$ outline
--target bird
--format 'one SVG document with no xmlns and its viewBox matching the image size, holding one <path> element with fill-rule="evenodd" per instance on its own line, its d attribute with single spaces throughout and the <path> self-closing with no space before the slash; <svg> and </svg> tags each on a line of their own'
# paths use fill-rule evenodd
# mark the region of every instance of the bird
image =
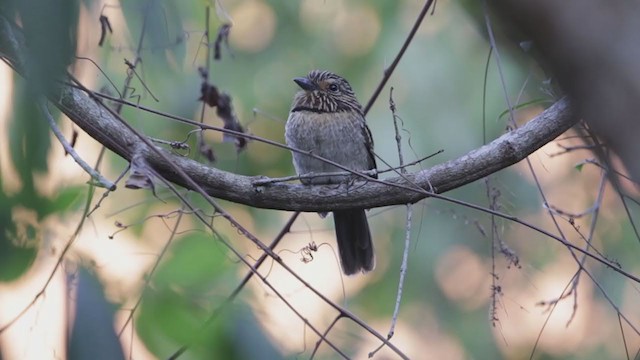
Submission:
<svg viewBox="0 0 640 360">
<path fill-rule="evenodd" d="M 364 111 L 347 80 L 340 76 L 328 71 L 312 70 L 304 77 L 297 77 L 292 80 L 301 88 L 294 96 L 285 128 L 285 139 L 288 146 L 325 158 L 354 171 L 376 170 L 376 163 L 373 151 L 373 139 L 365 120 Z M 374 249 L 365 209 L 347 209 L 345 210 L 333 210 L 333 216 L 337 243 L 341 266 L 344 274 L 349 275 L 371 271 L 375 265 Z M 326 162 L 303 153 L 292 151 L 294 167 L 298 175 L 343 172 L 344 170 Z M 347 182 L 354 177 L 347 175 L 335 175 L 300 177 L 303 185 L 332 184 L 341 184 Z M 375 174 L 371 176 L 377 178 Z"/>
</svg>

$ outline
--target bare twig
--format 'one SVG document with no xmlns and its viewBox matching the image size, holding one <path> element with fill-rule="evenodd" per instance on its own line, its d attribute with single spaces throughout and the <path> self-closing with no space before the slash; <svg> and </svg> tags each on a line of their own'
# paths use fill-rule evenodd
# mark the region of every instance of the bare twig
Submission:
<svg viewBox="0 0 640 360">
<path fill-rule="evenodd" d="M 383 77 L 364 108 L 364 113 L 366 114 L 374 104 L 399 62 L 408 48 L 421 25 L 424 18 L 429 11 L 429 9 L 434 2 L 434 0 L 427 0 L 421 10 L 413 26 L 401 48 L 391 64 L 384 70 Z"/>
<path fill-rule="evenodd" d="M 400 268 L 400 274 L 392 320 L 389 331 L 387 335 L 387 339 L 391 339 L 394 334 L 400 307 L 403 291 L 403 287 L 406 274 L 408 267 L 408 254 L 410 247 L 411 230 L 412 208 L 410 204 L 406 204 L 407 214 L 405 238 L 402 261 Z M 389 97 L 389 106 L 392 116 L 395 133 L 395 137 L 399 160 L 400 170 L 404 175 L 407 169 L 403 167 L 404 163 L 402 149 L 402 138 L 399 131 L 398 122 L 399 118 L 396 113 L 396 106 L 393 97 L 393 87 L 391 87 Z M 378 351 L 384 347 L 384 344 L 381 345 L 371 352 L 369 353 L 369 357 L 373 357 Z"/>
<path fill-rule="evenodd" d="M 279 178 L 267 178 L 257 179 L 253 182 L 253 186 L 264 186 L 277 183 L 293 181 L 305 179 L 311 179 L 319 177 L 331 176 L 346 175 L 351 175 L 353 172 L 328 172 L 326 173 L 310 173 Z M 374 169 L 360 172 L 368 176 L 373 176 L 379 173 Z"/>
<path fill-rule="evenodd" d="M 92 167 L 85 162 L 77 153 L 73 147 L 68 143 L 49 111 L 43 100 L 39 104 L 39 106 L 43 115 L 47 120 L 52 131 L 65 150 L 85 172 L 87 172 L 95 182 L 96 186 L 105 188 L 113 192 L 116 188 L 114 183 L 107 179 Z"/>
</svg>

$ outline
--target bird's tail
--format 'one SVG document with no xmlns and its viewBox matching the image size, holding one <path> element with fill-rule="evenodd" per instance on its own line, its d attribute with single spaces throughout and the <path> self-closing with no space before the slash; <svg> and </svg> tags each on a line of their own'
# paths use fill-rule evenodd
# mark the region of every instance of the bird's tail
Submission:
<svg viewBox="0 0 640 360">
<path fill-rule="evenodd" d="M 374 251 L 373 245 L 365 211 L 361 209 L 333 211 L 337 242 L 343 271 L 347 275 L 352 275 L 359 271 L 366 272 L 372 270 L 375 264 Z"/>
</svg>

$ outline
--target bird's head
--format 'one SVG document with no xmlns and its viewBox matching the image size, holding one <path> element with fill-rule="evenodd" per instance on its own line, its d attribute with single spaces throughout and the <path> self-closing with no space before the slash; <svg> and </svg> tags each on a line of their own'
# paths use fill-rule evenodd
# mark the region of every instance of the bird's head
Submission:
<svg viewBox="0 0 640 360">
<path fill-rule="evenodd" d="M 349 83 L 344 78 L 327 71 L 313 70 L 305 77 L 294 78 L 293 80 L 302 90 L 295 95 L 291 111 L 310 111 L 320 113 L 331 113 L 347 111 L 355 111 L 362 114 L 362 108 L 357 99 Z"/>
</svg>

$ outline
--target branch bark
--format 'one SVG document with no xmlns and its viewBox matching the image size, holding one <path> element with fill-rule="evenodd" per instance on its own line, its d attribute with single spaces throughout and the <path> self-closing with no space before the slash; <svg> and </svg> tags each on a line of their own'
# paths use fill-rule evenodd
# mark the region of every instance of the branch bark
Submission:
<svg viewBox="0 0 640 360">
<path fill-rule="evenodd" d="M 520 161 L 573 126 L 577 122 L 567 99 L 561 99 L 522 127 L 505 134 L 486 145 L 472 151 L 461 157 L 403 177 L 392 177 L 381 182 L 363 181 L 337 186 L 314 186 L 280 183 L 256 186 L 254 182 L 265 178 L 238 175 L 210 167 L 188 158 L 181 157 L 164 150 L 164 154 L 211 196 L 255 207 L 294 211 L 308 211 L 313 212 L 352 208 L 371 208 L 401 204 L 414 203 L 428 196 L 428 192 L 441 193 L 463 186 L 514 164 Z M 139 135 L 125 127 L 120 120 L 107 111 L 102 103 L 83 91 L 69 86 L 61 86 L 59 92 L 48 97 L 53 103 L 90 136 L 129 162 L 135 156 L 142 156 L 158 175 L 185 188 L 190 188 L 186 180 L 174 171 L 165 160 L 139 140 Z M 21 42 L 15 39 L 16 34 L 2 17 L 0 19 L 0 52 L 20 71 Z M 406 188 L 417 186 L 421 188 L 413 191 Z"/>
<path fill-rule="evenodd" d="M 428 196 L 423 192 L 415 192 L 383 183 L 359 182 L 337 186 L 309 186 L 298 184 L 279 183 L 262 186 L 254 186 L 254 181 L 264 178 L 238 175 L 207 166 L 193 160 L 166 152 L 173 162 L 180 167 L 211 196 L 256 207 L 295 211 L 322 211 L 349 208 L 370 208 L 416 202 Z M 405 176 L 408 181 L 401 177 L 392 177 L 385 182 L 409 186 L 417 185 L 428 192 L 432 186 L 435 193 L 442 193 L 468 184 L 516 163 L 569 129 L 576 121 L 567 100 L 562 99 L 517 130 L 507 133 L 490 143 L 472 151 L 457 159 Z M 136 152 L 141 152 L 149 165 L 161 176 L 170 181 L 188 188 L 186 183 L 163 159 L 140 143 L 137 136 L 126 128 L 97 102 L 78 89 L 64 88 L 57 104 L 66 115 L 92 137 L 122 157 L 130 161 Z"/>
</svg>

